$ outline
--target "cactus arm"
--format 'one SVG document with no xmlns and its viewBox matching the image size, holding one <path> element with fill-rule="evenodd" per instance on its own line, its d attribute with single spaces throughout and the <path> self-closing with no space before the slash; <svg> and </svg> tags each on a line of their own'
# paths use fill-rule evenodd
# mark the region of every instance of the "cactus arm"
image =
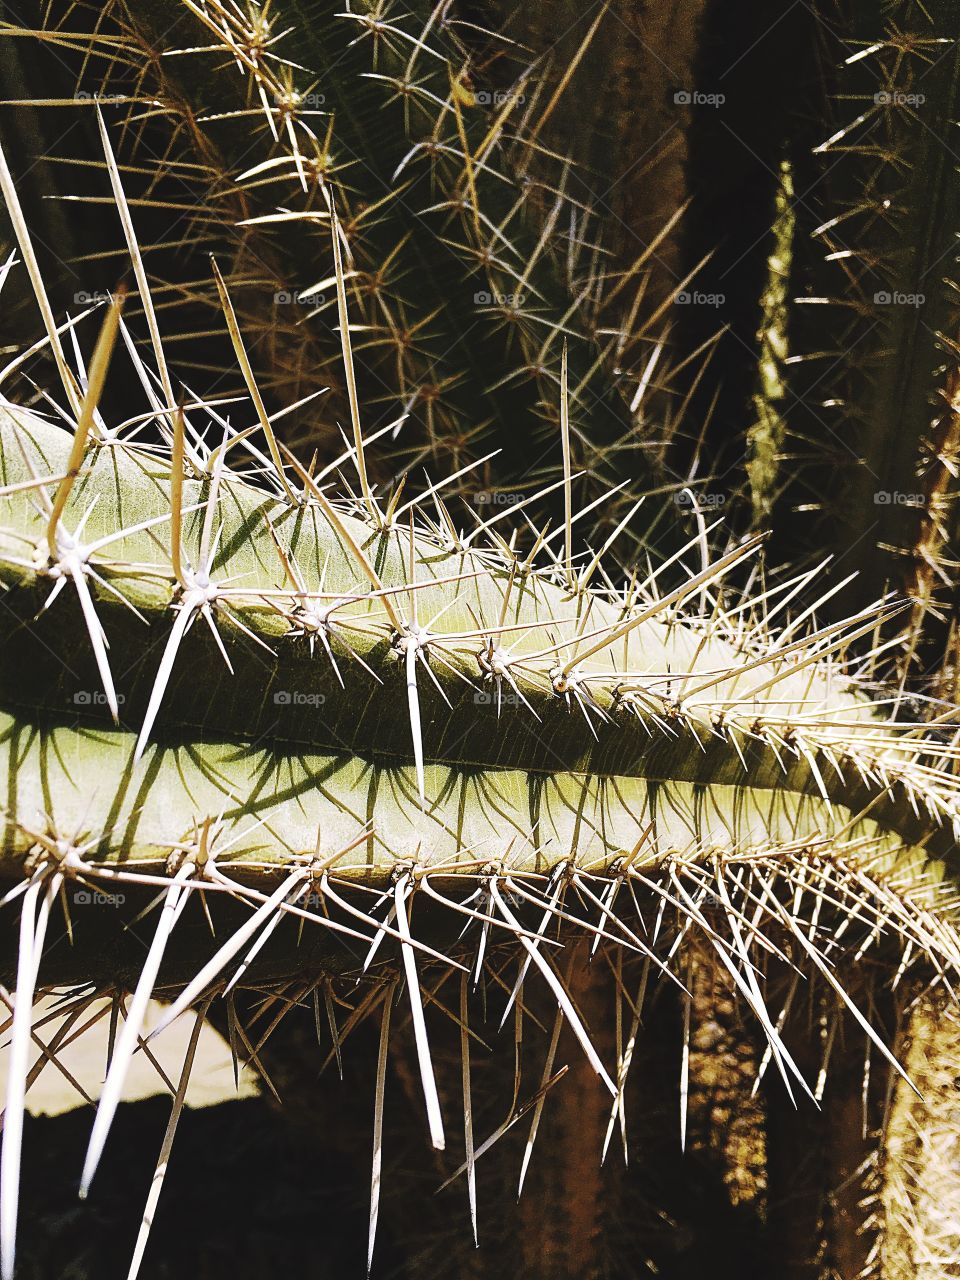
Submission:
<svg viewBox="0 0 960 1280">
<path fill-rule="evenodd" d="M 960 190 L 951 140 L 960 114 L 960 60 L 957 55 L 957 6 L 951 2 L 923 6 L 904 0 L 878 14 L 873 5 L 853 5 L 850 19 L 835 29 L 837 120 L 824 126 L 825 137 L 817 150 L 816 206 L 800 208 L 798 229 L 815 219 L 814 249 L 796 246 L 798 297 L 791 321 L 787 428 L 798 440 L 817 443 L 809 468 L 793 467 L 775 522 L 794 551 L 798 537 L 823 544 L 828 525 L 810 526 L 809 510 L 827 512 L 840 534 L 834 540 L 842 573 L 858 570 L 853 598 L 864 602 L 889 587 L 916 596 L 919 605 L 911 617 L 911 650 L 935 640 L 938 624 L 928 605 L 950 571 L 949 534 L 955 489 L 957 296 L 954 246 L 960 221 Z"/>
<path fill-rule="evenodd" d="M 829 697 L 824 675 L 740 655 L 718 632 L 666 620 L 660 603 L 629 613 L 598 594 L 575 596 L 536 572 L 521 585 L 495 551 L 446 549 L 423 532 L 377 532 L 345 510 L 332 521 L 318 503 L 292 507 L 230 475 L 183 482 L 183 558 L 196 563 L 206 530 L 219 529 L 209 575 L 209 624 L 188 567 L 177 586 L 167 544 L 171 505 L 170 460 L 159 454 L 92 446 L 67 500 L 60 525 L 75 534 L 81 520 L 90 590 L 123 703 L 121 726 L 109 725 L 79 600 L 68 584 L 48 609 L 47 513 L 24 483 L 65 471 L 72 437 L 22 411 L 9 411 L 2 423 L 4 506 L 0 566 L 15 624 L 5 631 L 1 700 L 8 717 L 4 736 L 10 764 L 26 752 L 7 820 L 29 832 L 43 811 L 63 830 L 98 829 L 100 855 L 133 860 L 163 858 L 193 823 L 218 813 L 235 839 L 233 856 L 278 863 L 312 848 L 319 828 L 333 845 L 346 845 L 373 824 L 361 863 L 375 879 L 400 861 L 474 865 L 490 861 L 541 870 L 568 859 L 603 868 L 625 854 L 651 821 L 657 832 L 640 861 L 655 863 L 668 851 L 863 838 L 897 858 L 950 849 L 949 793 L 928 792 L 926 811 L 912 810 L 911 739 L 900 744 L 856 695 L 828 689 L 834 708 L 852 717 L 847 729 L 783 750 L 784 722 Z M 418 636 L 414 672 L 428 801 L 418 803 L 403 645 Z M 134 760 L 135 730 L 156 700 L 159 669 L 191 606 L 196 613 L 171 664 L 143 762 Z M 302 634 L 305 607 L 327 608 L 330 655 Z M 483 655 L 492 638 L 503 656 L 503 678 L 484 678 Z M 302 588 L 284 587 L 284 564 L 297 564 Z M 379 585 L 364 584 L 358 547 Z M 32 841 L 24 834 L 9 853 L 15 860 Z M 692 690 L 688 699 L 667 692 L 678 683 Z M 97 776 L 120 780 L 98 791 Z"/>
</svg>

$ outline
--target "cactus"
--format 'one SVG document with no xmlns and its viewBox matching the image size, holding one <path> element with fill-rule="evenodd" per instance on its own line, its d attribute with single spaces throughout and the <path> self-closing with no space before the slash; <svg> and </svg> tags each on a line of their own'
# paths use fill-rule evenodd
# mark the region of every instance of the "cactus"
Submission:
<svg viewBox="0 0 960 1280">
<path fill-rule="evenodd" d="M 95 411 L 120 314 L 115 301 L 102 330 L 73 432 L 9 405 L 2 415 L 0 566 L 14 623 L 4 637 L 5 842 L 2 869 L 21 914 L 2 1180 L 5 1266 L 12 1266 L 18 1144 L 31 994 L 50 985 L 118 982 L 134 991 L 101 1100 L 82 1186 L 89 1187 L 147 999 L 155 988 L 176 998 L 165 1022 L 219 988 L 293 978 L 311 990 L 331 972 L 354 972 L 360 941 L 386 1032 L 398 974 L 405 981 L 432 1144 L 446 1144 L 421 991 L 428 970 L 478 975 L 501 934 L 518 948 L 520 975 L 545 981 L 617 1112 L 619 1064 L 602 1062 L 548 951 L 550 919 L 664 969 L 685 930 L 701 928 L 767 1035 L 776 1066 L 795 1088 L 808 1089 L 766 1007 L 755 969 L 757 949 L 784 947 L 825 982 L 892 1064 L 895 1060 L 831 971 L 837 947 L 815 924 L 825 885 L 858 952 L 892 932 L 904 958 L 952 966 L 955 945 L 938 886 L 953 853 L 957 796 L 949 749 L 891 721 L 837 674 L 836 657 L 885 615 L 876 609 L 800 640 L 795 625 L 779 636 L 724 602 L 721 583 L 755 552 L 756 539 L 736 547 L 678 587 L 660 594 L 657 574 L 619 590 L 598 584 L 599 558 L 559 553 L 542 568 L 511 551 L 494 526 L 463 535 L 415 506 L 382 508 L 367 484 L 362 438 L 354 451 L 359 494 L 344 505 L 279 447 L 266 417 L 261 448 L 193 408 L 174 412 L 169 445 L 143 444 Z M 73 946 L 37 966 L 50 919 L 67 884 L 160 891 L 155 939 L 138 975 L 128 947 L 73 922 Z M 216 927 L 215 945 L 172 939 L 180 915 L 201 898 Z M 665 951 L 644 939 L 666 906 L 678 921 L 663 928 Z M 294 922 L 310 921 L 322 936 L 297 950 Z M 477 952 L 453 944 L 464 923 L 476 934 Z M 237 921 L 236 899 L 254 908 Z"/>
<path fill-rule="evenodd" d="M 882 1183 L 884 1221 L 889 1224 L 883 1240 L 883 1275 L 895 1280 L 905 1276 L 930 1277 L 949 1274 L 957 1244 L 957 1183 L 952 1171 L 956 1168 L 957 1130 L 950 1110 L 956 1083 L 951 1067 L 956 1060 L 957 1026 L 956 1013 L 949 1002 L 930 995 L 918 1001 L 901 1054 L 906 1067 L 926 1101 L 926 1106 L 908 1091 L 897 1091 L 889 1120 L 889 1132 L 884 1155 L 890 1173 Z"/>
<path fill-rule="evenodd" d="M 0 665 L 10 1071 L 0 1156 L 0 1254 L 13 1275 L 25 1090 L 48 1061 L 59 1066 L 59 1038 L 31 1065 L 34 996 L 56 993 L 66 1041 L 98 995 L 114 997 L 111 1058 L 81 1175 L 90 1192 L 133 1053 L 150 1051 L 142 1016 L 154 993 L 171 1003 L 164 1024 L 189 1011 L 224 1026 L 236 1060 L 251 1064 L 269 1089 L 297 1083 L 300 1043 L 287 1037 L 303 1004 L 324 1053 L 340 1064 L 349 1038 L 363 1041 L 374 1092 L 368 1270 L 397 1132 L 387 1083 L 392 1064 L 424 1117 L 438 1180 L 465 1188 L 465 1241 L 495 1229 L 481 1217 L 490 1150 L 524 1133 L 516 1223 L 527 1273 L 598 1275 L 631 1267 L 639 1250 L 662 1270 L 661 1244 L 645 1239 L 663 1201 L 638 1207 L 625 1174 L 617 1183 L 631 1209 L 619 1217 L 563 1132 L 635 1160 L 630 1114 L 668 1104 L 682 1144 L 725 1145 L 728 1192 L 756 1221 L 778 1266 L 805 1277 L 827 1235 L 829 1266 L 849 1276 L 902 1248 L 893 1233 L 876 1247 L 861 1207 L 864 1168 L 891 1166 L 877 1201 L 890 1213 L 917 1192 L 898 1181 L 905 1142 L 878 1156 L 874 1122 L 891 1080 L 898 1079 L 898 1124 L 910 1085 L 897 1055 L 916 992 L 955 982 L 958 954 L 953 900 L 959 803 L 954 707 L 936 723 L 906 720 L 901 697 L 873 699 L 898 603 L 873 603 L 882 583 L 846 618 L 823 620 L 840 595 L 815 569 L 768 584 L 756 536 L 712 552 L 698 512 L 696 537 L 635 518 L 644 467 L 614 486 L 613 464 L 636 455 L 637 431 L 579 305 L 600 314 L 605 272 L 554 252 L 560 215 L 517 184 L 446 10 L 335 13 L 288 2 L 269 11 L 210 2 L 114 7 L 72 42 L 94 60 L 122 51 L 103 94 L 142 79 L 118 132 L 107 103 L 72 102 L 103 155 L 102 178 L 135 287 L 114 295 L 88 358 L 89 319 L 58 327 L 31 221 L 2 157 L 4 198 L 23 264 L 8 262 L 3 280 L 29 280 L 45 321 L 39 397 L 14 359 L 0 408 L 0 578 L 8 620 Z M 789 165 L 765 305 L 769 401 L 779 420 L 753 431 L 756 516 L 779 518 L 777 455 L 790 397 L 783 394 L 783 288 L 790 255 Z M 157 274 L 163 248 L 140 247 L 174 175 L 201 193 L 214 261 L 201 280 Z M 484 463 L 484 484 L 507 484 L 530 498 L 512 512 L 492 503 L 464 530 L 451 498 L 490 426 L 504 453 Z M 382 427 L 411 409 L 410 390 L 447 340 L 457 353 L 449 417 L 429 414 L 385 440 Z M 529 283 L 539 299 L 513 341 L 497 317 L 473 315 L 462 282 Z M 479 1102 L 482 1046 L 512 1019 L 512 1095 L 496 1119 Z M 325 280 L 324 312 L 299 336 L 269 301 L 275 290 Z M 139 1270 L 170 1155 L 194 1050 L 187 1051 L 130 1273 Z M 176 138 L 176 157 L 129 200 L 135 136 Z M 328 134 L 312 129 L 309 72 L 272 60 L 285 49 L 338 95 Z M 383 384 L 399 309 L 435 319 Z M 477 267 L 478 225 L 507 227 L 514 264 Z M 400 457 L 434 464 L 434 481 L 412 497 L 385 483 Z M 679 1071 L 648 1070 L 651 1022 L 679 1052 Z M 298 407 L 294 416 L 270 411 L 329 377 L 332 400 Z M 169 340 L 195 303 L 209 328 L 187 346 Z M 407 241 L 394 225 L 407 200 L 431 198 Z M 71 24 L 84 9 L 46 19 L 69 60 Z M 830 1162 L 822 1185 L 802 1185 L 805 1151 Z M 534 155 L 537 98 L 511 150 Z M 669 536 L 670 554 L 644 566 L 635 545 Z M 412 148 L 410 187 L 394 177 L 392 149 Z M 293 15 L 297 36 L 248 50 Z M 711 1077 L 720 1043 L 741 1079 Z M 195 388 L 196 367 L 220 352 L 215 378 Z M 413 55 L 417 90 L 392 101 Z M 387 263 L 389 304 L 368 283 Z M 344 146 L 371 163 L 339 168 Z"/>
<path fill-rule="evenodd" d="M 916 606 L 903 620 L 904 647 L 900 674 L 918 679 L 939 667 L 951 646 L 941 613 L 954 588 L 952 537 L 957 474 L 956 343 L 958 322 L 955 242 L 960 219 L 960 191 L 949 140 L 958 119 L 957 11 L 950 3 L 927 6 L 904 0 L 878 13 L 875 6 L 853 4 L 847 21 L 821 7 L 827 37 L 834 108 L 812 160 L 803 161 L 804 182 L 814 194 L 798 203 L 798 227 L 812 239 L 796 238 L 794 283 L 798 296 L 790 327 L 787 426 L 795 441 L 787 447 L 807 464 L 784 469 L 785 496 L 773 524 L 791 558 L 798 544 L 837 548 L 843 574 L 858 571 L 849 597 L 862 602 L 886 587 L 912 596 Z"/>
<path fill-rule="evenodd" d="M 618 460 L 629 459 L 631 476 L 622 494 L 596 508 L 592 523 L 608 532 L 642 492 L 664 478 L 633 428 L 649 377 L 649 350 L 611 322 L 612 314 L 630 318 L 643 276 L 605 268 L 592 246 L 596 221 L 575 195 L 524 178 L 504 153 L 535 147 L 535 102 L 524 96 L 525 77 L 494 96 L 471 88 L 469 54 L 458 40 L 456 23 L 424 4 L 403 12 L 391 5 L 340 12 L 336 4 L 241 9 L 215 3 L 113 4 L 100 14 L 74 81 L 62 67 L 36 62 L 37 97 L 49 104 L 48 76 L 58 77 L 73 115 L 99 101 L 124 127 L 113 131 L 130 195 L 149 220 L 140 233 L 145 255 L 164 291 L 164 331 L 192 333 L 191 362 L 223 361 L 215 343 L 206 357 L 197 344 L 220 300 L 206 273 L 181 260 L 197 225 L 220 258 L 240 318 L 259 338 L 250 351 L 261 385 L 292 413 L 281 429 L 304 453 L 319 449 L 322 462 L 337 455 L 340 438 L 333 421 L 348 411 L 339 358 L 328 206 L 336 200 L 347 272 L 356 371 L 370 432 L 388 429 L 376 459 L 380 480 L 427 465 L 443 473 L 448 490 L 544 492 L 562 475 L 556 412 L 562 346 L 566 343 L 576 489 L 583 509 L 620 479 Z M 651 500 L 630 535 L 673 548 L 671 523 Z M 48 16 L 42 33 L 53 45 L 79 22 L 74 5 Z M 330 393 L 321 421 L 300 402 L 323 389 Z M 106 193 L 85 186 L 76 198 L 103 202 Z M 555 492 L 538 515 L 560 516 Z M 169 156 L 161 175 L 148 162 L 159 151 Z"/>
</svg>

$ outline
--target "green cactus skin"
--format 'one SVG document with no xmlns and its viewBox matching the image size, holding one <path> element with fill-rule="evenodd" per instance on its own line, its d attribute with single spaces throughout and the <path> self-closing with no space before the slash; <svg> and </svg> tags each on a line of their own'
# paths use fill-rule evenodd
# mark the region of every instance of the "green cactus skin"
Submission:
<svg viewBox="0 0 960 1280">
<path fill-rule="evenodd" d="M 232 833 L 255 817 L 265 823 L 234 848 L 237 858 L 268 845 L 267 862 L 312 849 L 319 826 L 327 849 L 373 826 L 362 865 L 387 876 L 394 860 L 460 861 L 500 863 L 512 843 L 527 841 L 510 859 L 520 869 L 543 871 L 570 857 L 601 869 L 629 852 L 648 823 L 656 829 L 640 864 L 655 864 L 666 852 L 801 843 L 847 831 L 851 840 L 869 836 L 897 857 L 904 839 L 931 858 L 953 847 L 948 808 L 910 812 L 911 773 L 895 764 L 896 736 L 872 721 L 867 705 L 829 685 L 823 673 L 784 669 L 765 697 L 748 695 L 778 667 L 760 666 L 739 678 L 739 704 L 725 724 L 718 719 L 746 661 L 711 630 L 663 620 L 664 609 L 638 625 L 600 594 L 572 594 L 539 573 L 519 577 L 496 547 L 456 550 L 419 531 L 412 538 L 403 527 L 380 534 L 351 514 L 336 517 L 375 570 L 380 588 L 364 582 L 358 559 L 316 502 L 296 508 L 225 473 L 211 499 L 209 482 L 185 482 L 184 561 L 195 558 L 204 522 L 221 530 L 210 580 L 226 593 L 209 592 L 231 673 L 206 627 L 194 627 L 174 665 L 156 726 L 161 740 L 139 768 L 132 766 L 133 726 L 145 715 L 166 643 L 191 589 L 175 591 L 165 539 L 170 510 L 169 463 L 155 453 L 93 444 L 62 517 L 65 531 L 90 512 L 81 536 L 85 545 L 148 524 L 92 554 L 92 593 L 124 700 L 121 726 L 108 725 L 93 657 L 74 602 L 59 601 L 34 620 L 47 588 L 45 524 L 28 487 L 7 497 L 1 563 L 15 625 L 6 631 L 3 660 L 8 759 L 22 759 L 15 820 L 54 796 L 52 819 L 63 831 L 90 823 L 127 830 L 110 855 L 127 859 L 163 859 L 190 823 L 221 812 Z M 786 717 L 829 696 L 834 710 L 854 714 L 849 736 L 879 734 L 891 756 L 885 785 L 871 784 L 827 745 L 800 748 L 780 764 L 775 743 Z M 10 411 L 3 418 L 2 484 L 12 488 L 67 469 L 72 437 L 32 416 Z M 425 804 L 419 803 L 401 643 L 422 627 L 415 668 L 425 765 Z M 321 609 L 338 606 L 326 631 L 334 658 L 301 634 L 304 608 L 285 576 L 278 543 Z M 484 679 L 483 656 L 491 636 L 506 662 L 503 680 Z M 90 800 L 96 774 L 129 781 L 118 793 Z M 614 632 L 623 639 L 570 663 Z M 23 737 L 22 715 L 35 716 L 38 732 Z M 90 720 L 73 721 L 79 695 Z M 570 693 L 555 689 L 565 665 Z M 404 631 L 384 614 L 389 599 Z M 232 741 L 252 744 L 236 760 Z M 698 697 L 701 672 L 712 686 Z"/>
</svg>

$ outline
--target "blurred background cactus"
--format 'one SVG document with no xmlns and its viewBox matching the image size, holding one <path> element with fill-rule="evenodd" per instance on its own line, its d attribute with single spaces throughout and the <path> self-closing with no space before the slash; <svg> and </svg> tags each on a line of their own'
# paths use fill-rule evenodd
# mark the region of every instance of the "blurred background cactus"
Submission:
<svg viewBox="0 0 960 1280">
<path fill-rule="evenodd" d="M 910 605 L 849 629 L 844 652 L 865 691 L 915 739 L 924 781 L 895 805 L 891 829 L 953 865 L 953 835 L 919 830 L 926 800 L 955 786 L 960 674 L 956 495 L 960 477 L 960 297 L 958 293 L 960 10 L 953 0 L 722 4 L 481 0 L 346 0 L 115 0 L 102 4 L 52 2 L 0 23 L 0 138 L 57 322 L 97 308 L 98 317 L 64 333 L 71 366 L 132 263 L 112 176 L 121 181 L 156 311 L 131 287 L 100 411 L 111 424 L 167 409 L 148 430 L 171 444 L 174 406 L 161 367 L 130 355 L 157 330 L 187 418 L 203 407 L 227 436 L 258 424 L 247 391 L 256 385 L 299 489 L 317 474 L 362 505 L 353 427 L 358 403 L 376 498 L 392 513 L 416 496 L 441 544 L 497 515 L 491 556 L 537 549 L 559 580 L 603 550 L 593 587 L 639 582 L 666 558 L 654 590 L 666 593 L 755 532 L 769 535 L 762 552 L 731 567 L 732 614 L 722 592 L 695 598 L 701 622 L 712 610 L 735 654 L 756 658 L 767 617 L 828 626 L 892 594 Z M 667 1276 L 936 1277 L 956 1274 L 956 1190 L 955 1011 L 931 985 L 952 958 L 951 893 L 922 935 L 887 897 L 871 916 L 850 876 L 819 866 L 795 872 L 812 938 L 822 909 L 872 919 L 899 942 L 867 962 L 869 927 L 846 950 L 842 982 L 925 1095 L 918 1101 L 796 942 L 757 942 L 756 888 L 731 910 L 752 941 L 739 984 L 704 937 L 648 914 L 685 986 L 653 981 L 638 1043 L 618 958 L 568 970 L 569 992 L 606 1061 L 637 1055 L 626 1106 L 636 1120 L 619 1161 L 596 1167 L 610 1106 L 567 1028 L 555 1063 L 570 1063 L 564 1089 L 521 1079 L 523 1017 L 505 1053 L 473 1061 L 478 1131 L 491 1132 L 550 1086 L 525 1195 L 514 1204 L 530 1112 L 480 1165 L 483 1249 L 443 1193 L 413 1222 L 406 1197 L 442 1182 L 454 1169 L 409 1140 L 423 1102 L 410 1024 L 395 1014 L 409 1052 L 393 1055 L 385 1128 L 380 1275 Z M 267 1256 L 314 1269 L 318 1245 L 294 1245 L 306 1212 L 344 1213 L 365 1239 L 367 1203 L 340 1197 L 340 1165 L 368 1173 L 371 1092 L 377 1087 L 381 1021 L 295 991 L 290 1000 L 244 992 L 241 1013 L 261 1029 L 241 1050 L 293 1118 L 267 1126 L 268 1101 L 234 1103 L 201 1121 L 244 1160 L 249 1131 L 263 1128 L 292 1172 L 258 1214 L 262 1238 L 235 1262 L 240 1223 L 220 1204 L 212 1228 L 183 1234 L 195 1191 L 173 1169 L 142 1273 L 262 1274 Z M 107 1200 L 75 1207 L 72 1185 L 42 1153 L 60 1141 L 79 1169 L 84 1146 L 68 1120 L 28 1123 L 21 1201 L 23 1274 L 123 1275 L 142 1193 L 110 1222 L 124 1244 L 74 1249 L 64 1224 L 90 1231 Z M 9 254 L 0 325 L 5 400 L 56 417 L 61 384 L 12 219 L 0 223 Z M 13 627 L 5 649 L 35 708 L 61 642 L 86 648 L 86 630 L 46 629 L 43 654 L 26 648 L 33 598 L 16 572 L 4 574 Z M 305 1028 L 285 1012 L 310 1001 L 348 1026 L 357 1087 L 317 1086 Z M 462 1009 L 444 988 L 455 1019 L 433 1042 L 443 1110 L 463 1106 Z M 3 478 L 29 527 L 35 507 L 21 452 L 8 443 Z M 803 786 L 837 804 L 848 759 L 838 751 L 834 773 L 813 763 Z M 361 1253 L 332 1231 L 324 1274 L 362 1273 Z M 796 1061 L 818 1104 L 787 1094 L 771 1042 Z M 237 710 L 215 651 L 202 684 L 209 704 Z M 164 774 L 164 795 L 194 790 L 226 765 L 211 748 L 190 785 Z M 159 655 L 147 654 L 127 708 L 142 719 Z M 751 965 L 759 965 L 776 1040 L 752 1015 Z M 435 720 L 448 673 L 432 667 L 419 691 Z M 523 1012 L 549 1036 L 557 1004 L 546 990 Z M 718 701 L 714 727 L 735 769 L 739 741 Z M 183 707 L 198 670 L 173 670 L 170 703 Z M 31 736 L 48 793 L 57 751 Z M 676 697 L 674 653 L 665 656 L 657 696 Z M 232 305 L 250 369 L 242 369 L 223 309 Z M 321 1140 L 338 1172 L 327 1181 L 309 1158 Z M 139 1104 L 149 1134 L 148 1182 L 157 1145 L 152 1104 Z M 602 722 L 574 696 L 579 731 L 589 736 Z M 235 1049 L 240 1032 L 218 1003 L 210 1011 Z M 139 1159 L 144 1136 L 133 1114 L 119 1118 Z M 156 562 L 152 531 L 126 560 Z M 91 527 L 107 536 L 109 485 Z M 110 657 L 138 652 L 121 627 Z M 353 363 L 344 363 L 343 304 L 348 314 Z M 62 982 L 105 981 L 102 973 L 70 971 Z M 791 724 L 782 741 L 807 768 Z M 704 680 L 710 663 L 680 648 Z M 109 173 L 99 116 L 118 166 Z M 402 716 L 383 735 L 410 734 Z"/>
</svg>

